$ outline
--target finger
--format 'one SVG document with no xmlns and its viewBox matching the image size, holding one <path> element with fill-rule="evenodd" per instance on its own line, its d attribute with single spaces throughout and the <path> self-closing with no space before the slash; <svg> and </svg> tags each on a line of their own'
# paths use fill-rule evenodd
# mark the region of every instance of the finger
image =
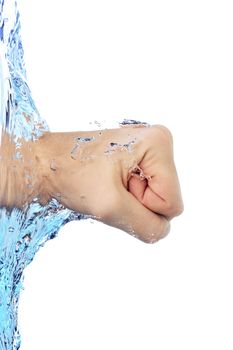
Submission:
<svg viewBox="0 0 233 350">
<path fill-rule="evenodd" d="M 143 171 L 147 180 L 142 185 L 136 177 L 130 178 L 128 185 L 129 189 L 141 202 L 144 205 L 149 209 L 162 215 L 166 216 L 169 220 L 176 216 L 180 215 L 183 211 L 183 204 L 179 182 L 175 166 L 172 160 L 169 162 L 165 162 L 165 164 L 162 162 L 155 167 L 151 166 L 146 166 L 142 165 Z"/>
<path fill-rule="evenodd" d="M 141 204 L 132 194 L 124 189 L 122 189 L 119 200 L 114 209 L 114 217 L 112 210 L 109 215 L 105 217 L 103 221 L 107 224 L 123 230 L 134 236 L 147 243 L 153 243 L 164 237 L 168 234 L 170 227 L 169 221 L 164 217 L 155 213 L 154 213 Z"/>
<path fill-rule="evenodd" d="M 136 175 L 131 175 L 131 176 L 128 181 L 128 189 L 130 193 L 131 193 L 142 203 L 145 191 L 147 187 L 147 180 L 145 179 L 140 178 L 140 176 Z"/>
<path fill-rule="evenodd" d="M 155 211 L 165 216 L 170 219 L 181 214 L 183 210 L 183 204 L 178 178 L 174 167 L 172 170 L 171 168 L 162 172 L 158 172 L 157 176 L 153 177 L 148 181 L 148 185 L 145 190 L 142 203 L 148 207 L 153 211 Z"/>
<path fill-rule="evenodd" d="M 170 218 L 170 209 L 169 209 L 166 201 L 158 194 L 151 188 L 148 185 L 148 180 L 146 179 L 140 179 L 140 177 L 133 176 L 129 179 L 128 184 L 128 186 L 129 192 L 133 194 L 143 205 L 152 211 Z"/>
<path fill-rule="evenodd" d="M 148 147 L 146 152 L 142 160 L 138 165 L 138 169 L 143 173 L 144 177 L 148 180 L 143 195 L 140 192 L 141 198 L 141 202 L 149 209 L 164 215 L 170 219 L 182 213 L 183 209 L 183 204 L 179 182 L 173 156 L 173 140 L 170 131 L 160 125 L 156 127 L 151 127 L 149 131 L 149 136 L 147 137 Z M 134 179 L 132 181 L 131 187 L 134 191 L 139 185 L 142 189 L 142 185 Z"/>
</svg>

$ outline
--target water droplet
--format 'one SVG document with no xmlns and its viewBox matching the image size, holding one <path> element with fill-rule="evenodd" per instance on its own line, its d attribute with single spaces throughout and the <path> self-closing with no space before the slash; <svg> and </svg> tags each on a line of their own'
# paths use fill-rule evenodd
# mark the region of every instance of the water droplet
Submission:
<svg viewBox="0 0 233 350">
<path fill-rule="evenodd" d="M 15 153 L 14 159 L 17 159 L 18 160 L 23 158 L 22 154 L 18 151 Z"/>
<path fill-rule="evenodd" d="M 95 120 L 90 122 L 89 121 L 89 125 L 94 125 L 95 127 L 99 128 L 103 125 L 102 124 L 106 122 L 107 121 L 98 122 L 100 121 Z"/>
<path fill-rule="evenodd" d="M 71 158 L 75 160 L 77 159 L 77 152 L 81 145 L 82 144 L 80 143 L 91 142 L 95 141 L 95 137 L 77 137 L 73 140 L 75 140 L 76 144 L 75 146 L 71 152 Z"/>
<path fill-rule="evenodd" d="M 79 149 L 79 145 L 76 145 L 71 152 L 71 158 L 75 160 L 77 159 L 77 150 Z"/>
<path fill-rule="evenodd" d="M 57 169 L 56 164 L 54 159 L 53 158 L 50 164 L 50 168 L 52 171 L 56 171 Z"/>
<path fill-rule="evenodd" d="M 121 147 L 121 145 L 115 142 L 111 142 L 110 141 L 109 146 L 105 152 L 103 153 L 107 154 L 111 154 L 116 150 Z"/>
<path fill-rule="evenodd" d="M 148 179 L 146 180 L 150 181 L 152 179 L 150 175 L 145 175 L 142 169 L 137 165 L 132 171 L 131 174 L 132 176 L 136 176 L 140 178 L 140 180 Z"/>
<path fill-rule="evenodd" d="M 127 143 L 123 144 L 124 145 L 120 144 L 119 144 L 115 142 L 110 142 L 108 149 L 104 152 L 107 154 L 111 154 L 114 151 L 118 149 L 121 151 L 127 150 L 128 152 L 132 152 L 132 145 L 135 143 L 136 139 L 136 138 L 132 140 Z"/>
<path fill-rule="evenodd" d="M 10 232 L 14 232 L 15 228 L 11 226 L 8 228 L 9 233 Z"/>
<path fill-rule="evenodd" d="M 137 120 L 131 119 L 124 119 L 123 122 L 118 123 L 121 125 L 145 125 L 149 126 L 150 125 L 146 122 L 142 122 Z"/>
<path fill-rule="evenodd" d="M 111 142 L 110 145 L 111 147 L 118 146 L 118 144 L 113 142 Z"/>
<path fill-rule="evenodd" d="M 74 139 L 78 142 L 91 142 L 95 140 L 95 137 L 78 137 Z"/>
<path fill-rule="evenodd" d="M 95 120 L 94 123 L 97 127 L 101 127 L 101 123 Z"/>
</svg>

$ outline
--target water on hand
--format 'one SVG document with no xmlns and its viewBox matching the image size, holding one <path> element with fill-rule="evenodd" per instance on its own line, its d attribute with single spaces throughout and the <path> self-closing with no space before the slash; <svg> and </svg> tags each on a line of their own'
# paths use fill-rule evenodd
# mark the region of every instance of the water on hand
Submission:
<svg viewBox="0 0 233 350">
<path fill-rule="evenodd" d="M 16 207 L 10 208 L 1 205 L 1 195 L 0 197 L 0 350 L 15 350 L 20 348 L 20 337 L 18 323 L 18 305 L 20 293 L 22 286 L 24 269 L 33 259 L 35 254 L 44 243 L 56 236 L 61 226 L 70 221 L 88 218 L 88 216 L 71 211 L 64 207 L 54 198 L 47 204 L 42 206 L 36 197 L 22 209 Z M 50 131 L 46 121 L 42 119 L 35 105 L 28 85 L 24 61 L 24 54 L 20 31 L 20 17 L 17 8 L 16 0 L 0 0 L 0 151 L 3 133 L 10 135 L 15 150 L 13 156 L 17 161 L 22 162 L 21 145 L 20 140 L 37 141 L 44 133 Z M 70 156 L 75 159 L 83 142 L 94 142 L 95 138 L 77 138 Z M 110 143 L 107 153 L 112 154 L 117 148 L 126 149 L 131 152 L 135 139 L 126 144 Z M 147 123 L 125 118 L 120 124 L 122 126 L 140 124 L 148 127 Z M 50 165 L 51 171 L 56 171 L 56 163 L 52 160 Z M 0 190 L 4 185 L 0 175 Z M 95 121 L 95 127 L 101 127 L 99 123 Z M 4 161 L 0 154 L 0 163 Z"/>
<path fill-rule="evenodd" d="M 20 292 L 22 288 L 23 274 L 24 269 L 33 259 L 35 254 L 46 241 L 55 237 L 62 225 L 72 220 L 78 220 L 88 217 L 69 210 L 62 206 L 57 200 L 53 199 L 45 206 L 40 205 L 36 197 L 24 209 L 0 207 L 0 350 L 14 350 L 20 348 L 20 336 L 18 328 L 18 305 Z M 20 18 L 15 0 L 0 0 L 0 143 L 3 131 L 12 136 L 12 141 L 15 145 L 15 159 L 21 159 L 20 148 L 20 139 L 35 141 L 42 136 L 45 131 L 49 131 L 48 125 L 40 116 L 32 98 L 30 90 L 28 86 L 24 61 L 24 55 L 20 32 Z M 0 173 L 0 187 L 2 185 Z"/>
</svg>

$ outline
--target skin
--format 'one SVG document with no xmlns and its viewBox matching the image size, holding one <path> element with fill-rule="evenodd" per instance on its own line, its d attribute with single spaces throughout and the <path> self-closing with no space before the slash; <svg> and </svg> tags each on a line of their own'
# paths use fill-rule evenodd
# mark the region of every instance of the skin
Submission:
<svg viewBox="0 0 233 350">
<path fill-rule="evenodd" d="M 55 198 L 66 207 L 75 211 L 89 215 L 106 224 L 123 230 L 147 243 L 153 243 L 166 236 L 169 232 L 171 219 L 181 214 L 183 210 L 183 203 L 177 174 L 173 157 L 173 142 L 171 132 L 165 127 L 159 125 L 155 126 L 132 125 L 114 129 L 83 132 L 72 132 L 46 133 L 38 140 L 34 142 L 26 142 L 21 139 L 22 145 L 20 150 L 23 159 L 12 160 L 15 150 L 7 135 L 3 135 L 3 139 L 0 151 L 1 159 L 1 173 L 0 204 L 10 208 L 16 206 L 23 209 L 34 197 L 38 197 L 41 204 L 45 205 L 51 198 Z M 89 141 L 83 142 L 76 138 L 89 138 Z"/>
</svg>

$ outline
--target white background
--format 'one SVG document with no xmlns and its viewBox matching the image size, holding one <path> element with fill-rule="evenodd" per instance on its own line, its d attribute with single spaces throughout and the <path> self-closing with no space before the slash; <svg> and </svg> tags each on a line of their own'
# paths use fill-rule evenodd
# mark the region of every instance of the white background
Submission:
<svg viewBox="0 0 233 350">
<path fill-rule="evenodd" d="M 155 245 L 147 245 L 120 231 L 98 223 L 72 222 L 62 229 L 56 239 L 47 243 L 27 269 L 25 279 L 25 289 L 22 293 L 19 316 L 22 336 L 22 350 L 61 349 L 88 349 L 197 350 L 216 349 L 233 350 L 233 296 L 232 273 L 233 265 L 232 192 L 233 112 L 232 96 L 233 90 L 232 1 L 199 0 L 191 1 L 87 0 L 83 1 L 21 0 L 22 31 L 30 87 L 39 110 L 54 132 L 96 128 L 88 122 L 100 121 L 104 127 L 124 118 L 137 119 L 155 124 L 164 124 L 173 132 L 176 164 L 181 184 L 185 208 L 183 215 L 173 221 L 170 235 Z"/>
</svg>

